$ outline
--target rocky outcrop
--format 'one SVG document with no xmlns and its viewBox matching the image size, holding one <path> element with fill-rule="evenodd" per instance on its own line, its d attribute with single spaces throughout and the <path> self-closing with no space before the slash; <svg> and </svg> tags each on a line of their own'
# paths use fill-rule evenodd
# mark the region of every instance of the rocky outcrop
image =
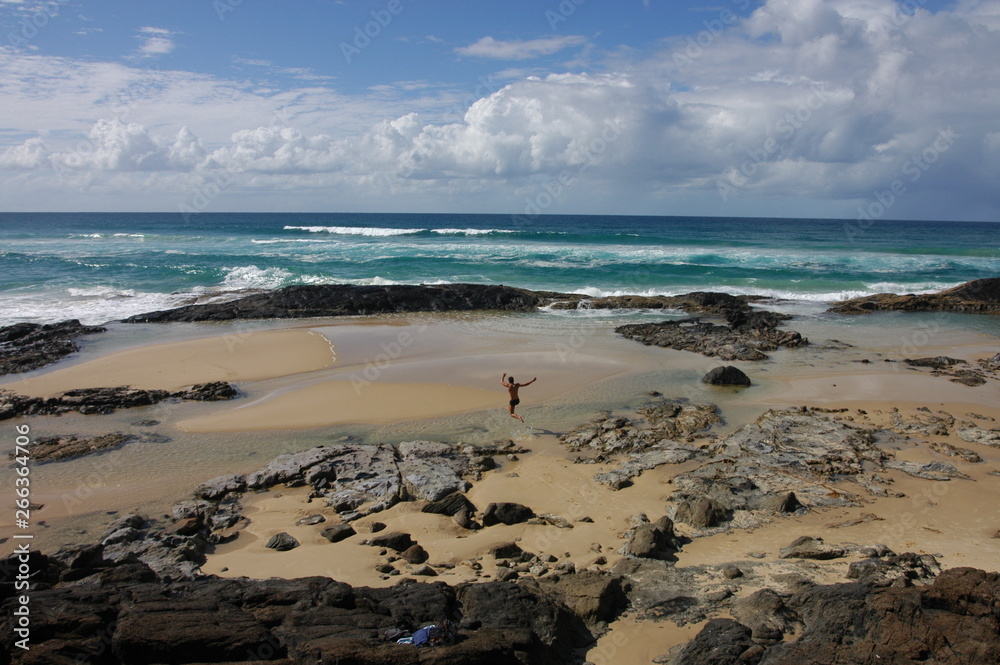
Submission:
<svg viewBox="0 0 1000 665">
<path fill-rule="evenodd" d="M 79 350 L 74 338 L 106 331 L 104 327 L 83 325 L 76 319 L 53 324 L 20 323 L 8 326 L 0 327 L 0 375 L 20 373 L 40 368 L 57 361 Z"/>
<path fill-rule="evenodd" d="M 1000 662 L 1000 606 L 996 602 L 1000 589 L 1000 574 L 968 568 L 957 568 L 942 572 L 930 585 L 875 587 L 869 584 L 853 583 L 810 587 L 780 600 L 780 610 L 794 617 L 803 627 L 797 638 L 789 641 L 753 640 L 756 634 L 750 627 L 733 620 L 722 619 L 710 621 L 696 638 L 663 661 L 674 665 L 743 665 L 750 662 L 759 665 L 801 665 L 805 663 L 853 664 L 881 662 L 892 663 L 932 662 L 942 665 Z"/>
<path fill-rule="evenodd" d="M 127 386 L 74 389 L 50 398 L 24 396 L 0 391 L 0 420 L 21 416 L 38 415 L 53 415 L 75 411 L 87 415 L 112 413 L 119 409 L 149 406 L 170 399 L 201 401 L 213 401 L 233 399 L 239 395 L 235 387 L 225 381 L 195 385 L 180 391 L 153 390 L 137 389 Z"/>
<path fill-rule="evenodd" d="M 763 299 L 755 296 L 739 296 L 715 292 L 693 292 L 688 294 L 673 296 L 641 296 L 631 295 L 590 298 L 582 296 L 569 296 L 552 304 L 552 309 L 628 309 L 673 310 L 725 317 L 729 312 L 750 310 L 749 304 Z"/>
<path fill-rule="evenodd" d="M 1000 314 L 1000 278 L 987 278 L 968 282 L 959 286 L 933 294 L 916 295 L 912 294 L 901 295 L 885 293 L 851 299 L 834 303 L 828 311 L 843 314 L 865 314 L 878 311 L 943 311 L 984 314 Z"/>
<path fill-rule="evenodd" d="M 484 310 L 530 311 L 547 302 L 547 296 L 554 295 L 499 285 L 461 284 L 440 285 L 399 285 L 377 286 L 341 285 L 296 285 L 220 303 L 204 303 L 128 317 L 124 322 L 135 323 L 190 321 L 220 321 L 254 319 L 310 318 L 367 315 L 406 312 L 434 312 Z"/>
<path fill-rule="evenodd" d="M 878 447 L 873 433 L 844 423 L 806 408 L 782 411 L 767 411 L 758 420 L 707 446 L 712 459 L 697 469 L 677 475 L 670 482 L 676 488 L 668 501 L 676 505 L 675 518 L 679 521 L 689 515 L 700 515 L 700 523 L 717 525 L 724 515 L 731 520 L 724 527 L 751 527 L 770 520 L 777 513 L 828 505 L 851 505 L 856 503 L 858 490 L 883 497 L 888 492 L 881 486 L 885 481 L 875 474 L 889 462 L 887 454 Z M 689 524 L 709 534 L 711 527 Z M 696 506 L 707 498 L 713 503 Z M 844 484 L 856 483 L 853 490 Z"/>
<path fill-rule="evenodd" d="M 730 320 L 736 324 L 724 325 L 703 321 L 698 318 L 619 326 L 615 332 L 646 345 L 689 351 L 728 361 L 754 361 L 765 360 L 769 357 L 765 352 L 774 351 L 782 347 L 799 347 L 809 343 L 795 331 L 777 329 L 780 316 L 772 313 L 758 313 L 750 314 L 740 311 L 730 313 Z"/>
<path fill-rule="evenodd" d="M 94 453 L 115 449 L 139 438 L 136 434 L 112 433 L 93 437 L 79 438 L 73 435 L 65 436 L 38 437 L 29 447 L 30 455 L 33 462 L 40 463 L 70 459 Z M 11 452 L 9 457 L 14 458 L 15 453 Z"/>
<path fill-rule="evenodd" d="M 205 577 L 184 581 L 169 581 L 141 562 L 109 562 L 96 550 L 78 554 L 71 562 L 38 555 L 31 563 L 35 574 L 31 597 L 31 649 L 5 652 L 16 664 L 89 662 L 106 664 L 279 662 L 284 664 L 349 662 L 358 665 L 433 662 L 449 665 L 496 663 L 533 665 L 580 662 L 574 653 L 595 640 L 588 622 L 613 620 L 618 610 L 613 582 L 588 577 L 575 585 L 558 581 L 545 586 L 492 582 L 454 586 L 408 582 L 382 589 L 355 587 L 324 577 L 258 580 Z M 422 648 L 383 640 L 388 629 L 410 631 L 448 619 L 458 625 L 459 641 L 449 646 Z M 4 616 L 11 616 L 14 601 L 8 593 L 17 565 L 1 561 Z M 10 622 L 2 622 L 0 636 L 6 646 L 18 640 Z M 87 557 L 89 567 L 72 567 Z"/>
<path fill-rule="evenodd" d="M 578 427 L 558 437 L 573 450 L 593 456 L 576 458 L 578 463 L 606 462 L 620 459 L 619 467 L 595 475 L 595 480 L 618 490 L 631 485 L 632 479 L 647 470 L 666 464 L 678 464 L 689 460 L 703 452 L 691 442 L 709 435 L 711 427 L 722 422 L 716 406 L 711 404 L 693 404 L 684 400 L 666 400 L 636 411 L 643 419 L 634 421 L 627 418 L 608 416 Z"/>
</svg>

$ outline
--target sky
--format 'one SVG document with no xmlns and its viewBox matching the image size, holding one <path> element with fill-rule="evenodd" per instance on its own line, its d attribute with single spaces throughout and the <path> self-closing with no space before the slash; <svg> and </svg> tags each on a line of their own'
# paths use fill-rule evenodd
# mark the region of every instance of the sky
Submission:
<svg viewBox="0 0 1000 665">
<path fill-rule="evenodd" d="M 1000 221 L 1000 0 L 714 0 L 374 0 L 197 0 L 145 1 L 0 0 L 0 211 L 268 211 L 675 215 Z"/>
</svg>

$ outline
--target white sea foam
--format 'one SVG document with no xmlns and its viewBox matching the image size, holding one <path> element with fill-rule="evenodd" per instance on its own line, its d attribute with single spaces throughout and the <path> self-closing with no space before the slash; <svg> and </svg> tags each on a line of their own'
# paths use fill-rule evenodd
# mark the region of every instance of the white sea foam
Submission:
<svg viewBox="0 0 1000 665">
<path fill-rule="evenodd" d="M 326 233 L 340 235 L 353 235 L 375 237 L 387 237 L 403 235 L 410 235 L 424 232 L 428 229 L 416 228 L 400 229 L 400 228 L 366 227 L 326 226 L 285 226 L 284 230 L 297 230 L 306 231 L 312 233 Z"/>
<path fill-rule="evenodd" d="M 270 268 L 262 269 L 254 265 L 231 267 L 224 268 L 227 272 L 223 280 L 222 287 L 231 290 L 256 289 L 274 289 L 285 285 L 292 276 L 290 271 L 280 268 Z"/>
</svg>

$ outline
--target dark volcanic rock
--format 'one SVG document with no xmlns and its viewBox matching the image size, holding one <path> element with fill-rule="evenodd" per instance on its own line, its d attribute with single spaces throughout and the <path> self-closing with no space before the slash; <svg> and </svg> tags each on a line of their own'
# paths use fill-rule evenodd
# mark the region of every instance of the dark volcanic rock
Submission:
<svg viewBox="0 0 1000 665">
<path fill-rule="evenodd" d="M 473 514 L 477 510 L 475 506 L 464 494 L 458 493 L 453 493 L 437 501 L 429 503 L 422 508 L 422 512 L 440 514 L 454 516 L 462 512 Z"/>
<path fill-rule="evenodd" d="M 669 517 L 664 516 L 655 522 L 639 524 L 628 536 L 627 542 L 622 551 L 625 555 L 643 558 L 664 559 L 671 558 L 678 548 L 672 521 Z"/>
<path fill-rule="evenodd" d="M 751 380 L 743 371 L 733 366 L 721 366 L 713 369 L 702 378 L 702 382 L 712 385 L 723 386 L 747 386 L 751 385 Z"/>
<path fill-rule="evenodd" d="M 355 528 L 348 524 L 338 524 L 324 528 L 321 532 L 322 536 L 331 542 L 336 543 L 349 537 L 356 534 Z"/>
<path fill-rule="evenodd" d="M 403 532 L 384 532 L 374 536 L 368 540 L 368 544 L 372 546 L 386 548 L 394 550 L 398 552 L 403 552 L 415 544 L 410 535 Z"/>
<path fill-rule="evenodd" d="M 133 434 L 114 433 L 81 439 L 74 436 L 62 436 L 40 437 L 29 447 L 31 459 L 39 463 L 69 459 L 101 451 L 114 449 L 138 438 Z"/>
<path fill-rule="evenodd" d="M 658 323 L 630 324 L 616 328 L 617 333 L 644 344 L 690 351 L 729 361 L 735 360 L 752 361 L 764 360 L 768 358 L 766 351 L 773 351 L 781 347 L 798 347 L 809 343 L 799 333 L 771 327 L 735 327 L 716 324 L 694 318 L 678 321 L 665 321 Z"/>
<path fill-rule="evenodd" d="M 677 652 L 671 661 L 672 665 L 689 665 L 711 663 L 718 665 L 743 665 L 750 662 L 766 665 L 840 664 L 933 662 L 938 665 L 958 665 L 1000 662 L 1000 606 L 996 602 L 1000 589 L 1000 574 L 968 568 L 957 568 L 943 572 L 928 586 L 895 586 L 877 588 L 867 584 L 856 583 L 809 587 L 787 598 L 771 598 L 768 604 L 778 612 L 750 613 L 750 618 L 794 619 L 804 626 L 797 639 L 760 647 L 749 661 L 751 629 L 732 620 L 713 620 L 690 642 Z"/>
<path fill-rule="evenodd" d="M 741 655 L 753 646 L 752 633 L 751 629 L 731 619 L 711 619 L 694 639 L 687 643 L 675 658 L 671 661 L 671 665 L 729 665 L 746 661 L 740 661 Z"/>
<path fill-rule="evenodd" d="M 585 621 L 566 605 L 564 597 L 607 622 L 616 614 L 610 599 L 615 581 L 585 580 L 549 591 L 537 585 L 522 586 L 498 582 L 451 587 L 444 584 L 408 583 L 385 589 L 357 588 L 322 577 L 259 580 L 207 578 L 171 582 L 132 562 L 107 567 L 97 551 L 76 557 L 104 565 L 79 581 L 52 586 L 67 566 L 53 558 L 32 557 L 31 651 L 3 650 L 3 662 L 57 665 L 85 662 L 104 665 L 170 663 L 232 663 L 273 661 L 281 663 L 353 663 L 357 665 L 414 664 L 431 661 L 445 665 L 540 665 L 544 663 L 580 663 L 575 651 L 593 642 L 594 636 Z M 424 649 L 384 642 L 381 635 L 391 627 L 411 631 L 447 619 L 460 623 L 459 639 L 454 645 Z M 0 641 L 11 646 L 18 639 L 11 621 L 0 622 Z M 15 599 L 7 597 L 0 608 L 6 617 L 14 610 Z M 8 588 L 12 575 L 0 578 L 0 588 Z M 82 576 L 90 569 L 78 568 Z"/>
<path fill-rule="evenodd" d="M 75 411 L 87 415 L 112 413 L 118 409 L 149 406 L 171 398 L 188 400 L 209 401 L 234 398 L 239 394 L 232 385 L 223 382 L 205 383 L 177 392 L 137 389 L 127 386 L 74 389 L 52 398 L 32 397 L 0 392 L 0 420 L 25 415 L 51 415 Z"/>
<path fill-rule="evenodd" d="M 521 504 L 510 502 L 489 503 L 483 517 L 483 526 L 491 526 L 500 523 L 507 525 L 511 525 L 524 522 L 535 516 L 534 512 L 528 507 Z"/>
<path fill-rule="evenodd" d="M 542 294 L 501 285 L 450 284 L 426 286 L 397 285 L 385 286 L 328 285 L 299 285 L 251 295 L 229 302 L 192 305 L 128 317 L 125 322 L 217 321 L 244 319 L 303 318 L 366 315 L 400 312 L 490 310 L 531 311 L 543 303 Z"/>
<path fill-rule="evenodd" d="M 289 534 L 285 532 L 281 532 L 274 535 L 266 542 L 265 547 L 279 551 L 287 551 L 295 548 L 299 546 L 299 542 Z"/>
<path fill-rule="evenodd" d="M 0 375 L 25 372 L 45 366 L 79 350 L 73 339 L 79 336 L 104 332 L 105 328 L 98 326 L 85 326 L 75 319 L 53 324 L 20 323 L 8 326 L 0 327 Z"/>
<path fill-rule="evenodd" d="M 1000 314 L 1000 278 L 987 278 L 968 282 L 957 287 L 933 294 L 919 295 L 910 294 L 902 295 L 884 293 L 837 302 L 828 311 L 843 314 L 864 314 L 876 311 L 946 311 L 985 314 Z"/>
</svg>

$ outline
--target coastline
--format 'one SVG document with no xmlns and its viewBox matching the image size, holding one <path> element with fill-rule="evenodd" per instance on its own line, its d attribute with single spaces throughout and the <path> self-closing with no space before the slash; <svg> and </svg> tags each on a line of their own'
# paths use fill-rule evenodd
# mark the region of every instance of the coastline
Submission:
<svg viewBox="0 0 1000 665">
<path fill-rule="evenodd" d="M 968 419 L 970 412 L 1000 421 L 1000 380 L 972 388 L 902 365 L 898 332 L 887 326 L 870 346 L 835 347 L 819 339 L 813 348 L 779 350 L 762 363 L 737 362 L 756 383 L 745 391 L 701 386 L 700 375 L 722 362 L 687 352 L 646 347 L 612 334 L 607 320 L 484 314 L 373 317 L 345 322 L 313 321 L 292 329 L 245 333 L 237 328 L 199 340 L 160 344 L 105 355 L 61 369 L 59 364 L 22 382 L 8 382 L 0 387 L 41 395 L 113 381 L 159 388 L 185 386 L 215 377 L 237 383 L 245 398 L 229 404 L 171 406 L 158 412 L 181 441 L 205 432 L 230 433 L 307 429 L 336 441 L 339 425 L 358 425 L 372 441 L 389 427 L 397 441 L 430 436 L 419 420 L 430 417 L 444 440 L 458 443 L 470 431 L 482 441 L 508 437 L 531 451 L 503 460 L 474 483 L 467 496 L 479 507 L 498 501 L 515 501 L 574 521 L 574 528 L 556 531 L 535 524 L 502 526 L 471 533 L 407 501 L 356 522 L 360 533 L 371 521 L 411 533 L 443 569 L 434 579 L 452 584 L 495 579 L 500 569 L 484 553 L 496 543 L 520 539 L 525 550 L 544 552 L 581 569 L 610 570 L 624 558 L 618 551 L 633 514 L 662 515 L 671 490 L 669 479 L 700 464 L 695 461 L 649 469 L 618 492 L 592 481 L 603 466 L 574 464 L 572 452 L 555 437 L 606 409 L 629 415 L 646 400 L 651 385 L 668 397 L 717 402 L 725 420 L 715 436 L 731 432 L 768 410 L 804 406 L 846 410 L 860 425 L 884 426 L 893 408 L 910 414 L 923 407 Z M 723 565 L 756 552 L 775 560 L 778 550 L 804 533 L 833 542 L 882 543 L 894 550 L 938 555 L 942 567 L 967 566 L 986 568 L 1000 557 L 1000 540 L 989 538 L 1000 525 L 995 512 L 976 510 L 977 505 L 998 506 L 1000 449 L 962 442 L 951 433 L 939 440 L 974 449 L 984 460 L 974 465 L 948 460 L 971 477 L 933 486 L 893 470 L 892 487 L 908 497 L 885 497 L 852 508 L 822 508 L 800 516 L 783 517 L 754 528 L 692 538 L 678 553 L 676 566 Z M 297 519 L 319 512 L 335 523 L 336 511 L 317 511 L 300 488 L 246 495 L 244 516 L 249 520 L 232 542 L 218 545 L 200 569 L 220 577 L 288 578 L 319 574 L 355 585 L 386 587 L 399 581 L 375 572 L 379 550 L 352 542 L 331 543 L 319 536 L 315 526 L 295 526 Z M 615 663 L 643 663 L 693 636 L 702 623 L 647 622 L 630 615 L 615 621 L 594 647 L 595 656 L 627 634 L 630 646 L 617 649 Z M 974 362 L 996 353 L 996 339 L 974 332 L 943 328 L 913 355 L 946 355 Z M 519 428 L 506 414 L 498 373 L 503 370 L 542 377 L 523 397 L 522 412 L 535 429 Z M 807 573 L 817 581 L 841 581 L 854 557 Z M 197 465 L 176 486 L 176 501 L 213 475 Z M 290 532 L 302 545 L 286 553 L 266 549 L 263 544 L 277 531 Z M 896 451 L 900 459 L 924 462 L 943 458 L 920 445 Z M 869 338 L 867 331 L 845 326 L 836 337 Z M 100 511 L 116 504 L 114 488 L 101 493 Z M 835 527 L 874 512 L 880 520 Z M 806 325 L 822 331 L 838 329 L 823 319 Z M 136 494 L 128 492 L 117 511 L 128 512 Z M 241 460 L 240 471 L 255 468 L 261 461 Z M 13 525 L 0 521 L 0 537 L 8 537 Z M 71 417 L 62 423 L 81 424 L 86 417 Z M 59 521 L 41 510 L 37 514 L 54 524 Z"/>
</svg>

